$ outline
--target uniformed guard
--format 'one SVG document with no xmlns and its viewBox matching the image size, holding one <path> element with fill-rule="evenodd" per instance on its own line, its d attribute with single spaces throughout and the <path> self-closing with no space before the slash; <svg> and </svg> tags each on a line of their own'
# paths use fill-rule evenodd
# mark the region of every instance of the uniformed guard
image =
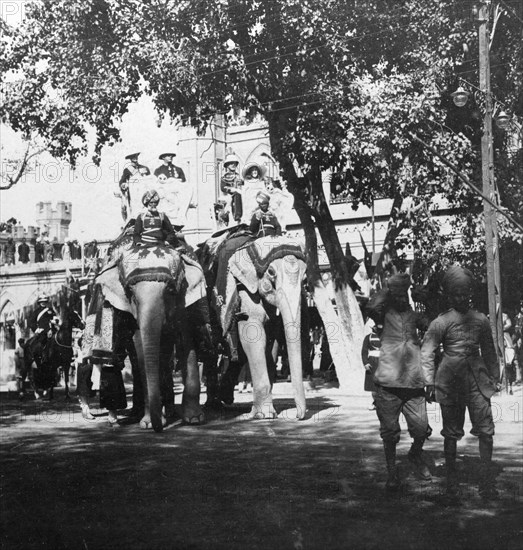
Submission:
<svg viewBox="0 0 523 550">
<path fill-rule="evenodd" d="M 26 241 L 26 237 L 23 237 L 21 243 L 18 247 L 19 261 L 24 264 L 29 262 L 30 260 L 30 248 Z"/>
<path fill-rule="evenodd" d="M 163 164 L 156 168 L 154 172 L 154 176 L 158 178 L 166 178 L 164 179 L 172 178 L 179 179 L 183 182 L 185 182 L 186 178 L 183 170 L 179 167 L 174 165 L 172 161 L 176 154 L 174 153 L 162 153 L 158 158 L 163 161 Z"/>
<path fill-rule="evenodd" d="M 485 499 L 497 496 L 491 464 L 492 459 L 494 427 L 490 398 L 500 387 L 500 371 L 489 321 L 485 315 L 470 308 L 473 280 L 471 272 L 458 266 L 451 266 L 441 282 L 449 301 L 450 309 L 440 315 L 430 324 L 422 345 L 421 358 L 428 394 L 434 394 L 442 410 L 444 447 L 447 475 L 447 494 L 453 498 L 457 497 L 459 489 L 456 466 L 457 441 L 462 439 L 466 407 L 468 408 L 472 427 L 471 434 L 479 437 L 479 449 L 482 468 L 480 483 L 480 493 Z M 443 347 L 442 357 L 436 371 L 435 355 L 441 343 Z"/>
<path fill-rule="evenodd" d="M 232 216 L 235 222 L 239 223 L 242 219 L 243 211 L 242 195 L 241 192 L 243 185 L 243 181 L 238 172 L 239 162 L 239 158 L 234 154 L 230 153 L 226 157 L 223 164 L 224 169 L 224 173 L 221 178 L 220 183 L 220 190 L 226 195 L 230 196 Z"/>
<path fill-rule="evenodd" d="M 280 236 L 282 232 L 281 226 L 275 214 L 269 209 L 270 197 L 266 192 L 260 191 L 256 197 L 258 207 L 253 214 L 250 224 L 250 231 L 256 238 L 268 236 Z"/>
<path fill-rule="evenodd" d="M 388 280 L 388 289 L 378 292 L 372 297 L 367 306 L 367 312 L 377 325 L 383 327 L 381 331 L 381 345 L 378 365 L 374 377 L 376 388 L 375 405 L 380 424 L 380 435 L 383 441 L 388 473 L 386 488 L 392 491 L 399 490 L 400 484 L 396 463 L 396 447 L 400 437 L 401 430 L 399 422 L 400 412 L 404 415 L 407 422 L 409 433 L 413 440 L 408 456 L 409 460 L 414 463 L 420 476 L 427 480 L 431 478 L 430 472 L 422 457 L 423 442 L 431 433 L 426 410 L 425 385 L 420 359 L 420 342 L 417 330 L 427 327 L 421 316 L 412 310 L 409 303 L 408 292 L 411 282 L 409 274 L 403 273 L 391 276 Z"/>
<path fill-rule="evenodd" d="M 35 336 L 31 344 L 29 351 L 28 356 L 32 356 L 40 354 L 44 363 L 47 359 L 48 341 L 52 334 L 53 322 L 55 318 L 55 314 L 49 303 L 49 297 L 43 293 L 37 300 L 37 306 L 29 320 L 29 328 L 34 332 Z"/>
<path fill-rule="evenodd" d="M 122 216 L 125 221 L 131 216 L 130 208 L 131 202 L 131 193 L 130 184 L 132 179 L 138 177 L 142 177 L 150 175 L 150 170 L 146 165 L 139 164 L 138 159 L 140 152 L 128 154 L 125 158 L 130 164 L 125 167 L 119 182 L 120 191 L 122 196 Z"/>
</svg>

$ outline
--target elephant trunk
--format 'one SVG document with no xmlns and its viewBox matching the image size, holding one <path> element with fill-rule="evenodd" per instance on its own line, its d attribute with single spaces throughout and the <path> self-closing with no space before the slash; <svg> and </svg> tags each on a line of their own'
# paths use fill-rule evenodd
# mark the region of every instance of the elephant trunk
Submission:
<svg viewBox="0 0 523 550">
<path fill-rule="evenodd" d="M 138 305 L 138 323 L 140 330 L 143 352 L 147 398 L 152 427 L 157 433 L 163 430 L 162 413 L 162 405 L 160 383 L 160 340 L 165 314 L 165 309 L 162 296 L 163 292 L 163 287 L 158 283 L 148 283 L 149 285 L 154 284 L 158 285 L 156 296 L 149 294 L 147 300 L 140 301 Z M 138 296 L 140 295 L 137 291 L 134 295 Z"/>
<path fill-rule="evenodd" d="M 301 420 L 305 417 L 306 409 L 306 404 L 305 393 L 303 384 L 302 361 L 301 330 L 301 312 L 300 295 L 298 295 L 298 302 L 291 304 L 289 300 L 284 300 L 284 304 L 280 304 L 280 310 L 284 326 L 293 391 L 297 410 L 297 418 Z"/>
</svg>

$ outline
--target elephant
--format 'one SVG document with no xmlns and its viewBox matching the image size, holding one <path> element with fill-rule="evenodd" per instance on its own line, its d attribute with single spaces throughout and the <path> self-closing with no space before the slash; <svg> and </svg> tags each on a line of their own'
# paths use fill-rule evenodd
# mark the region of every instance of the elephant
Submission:
<svg viewBox="0 0 523 550">
<path fill-rule="evenodd" d="M 196 424 L 203 422 L 204 416 L 199 404 L 200 386 L 198 366 L 193 342 L 188 333 L 186 307 L 206 296 L 202 270 L 197 262 L 179 253 L 168 245 L 158 244 L 137 247 L 133 246 L 131 234 L 127 232 L 113 244 L 108 263 L 95 280 L 100 285 L 105 299 L 116 309 L 131 313 L 136 322 L 137 328 L 133 337 L 144 384 L 144 415 L 140 423 L 141 427 L 162 431 L 165 421 L 162 411 L 162 396 L 164 403 L 174 403 L 174 395 L 172 387 L 172 376 L 169 365 L 176 338 L 177 357 L 181 363 L 184 386 L 182 406 L 182 416 L 185 423 Z"/>
<path fill-rule="evenodd" d="M 303 383 L 301 337 L 300 331 L 301 313 L 302 285 L 306 272 L 305 256 L 303 246 L 285 237 L 275 237 L 271 236 L 248 241 L 231 255 L 228 261 L 225 289 L 220 288 L 220 274 L 216 279 L 215 291 L 220 307 L 220 322 L 224 334 L 230 332 L 236 321 L 239 339 L 247 358 L 251 372 L 253 388 L 253 406 L 247 417 L 252 419 L 263 418 L 274 418 L 276 414 L 272 398 L 272 385 L 269 378 L 267 363 L 267 325 L 274 323 L 278 309 L 282 317 L 289 359 L 291 376 L 298 419 L 303 419 L 306 412 L 306 403 Z M 224 268 L 218 265 L 218 273 Z"/>
</svg>

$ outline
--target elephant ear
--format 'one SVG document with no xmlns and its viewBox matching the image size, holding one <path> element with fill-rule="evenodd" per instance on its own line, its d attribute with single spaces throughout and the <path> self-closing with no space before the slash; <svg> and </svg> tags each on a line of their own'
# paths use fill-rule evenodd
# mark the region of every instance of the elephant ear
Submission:
<svg viewBox="0 0 523 550">
<path fill-rule="evenodd" d="M 185 305 L 186 307 L 207 296 L 203 270 L 199 263 L 191 258 L 191 257 L 182 253 L 182 259 L 184 263 L 185 278 L 187 283 L 187 288 L 185 294 Z"/>
<path fill-rule="evenodd" d="M 248 247 L 239 250 L 233 254 L 228 263 L 230 275 L 231 273 L 236 280 L 243 284 L 252 295 L 258 291 L 258 283 L 259 281 L 255 266 L 249 253 L 248 252 Z"/>
<path fill-rule="evenodd" d="M 119 310 L 128 312 L 135 315 L 131 302 L 128 299 L 124 288 L 121 282 L 117 265 L 114 265 L 101 272 L 96 279 L 96 282 L 101 285 L 105 299 L 114 307 Z"/>
<path fill-rule="evenodd" d="M 306 262 L 303 243 L 283 237 L 267 237 L 258 239 L 246 246 L 239 249 L 232 257 L 229 261 L 229 269 L 236 279 L 246 286 L 250 293 L 255 293 L 258 289 L 258 282 L 263 276 L 272 262 L 290 255 Z"/>
</svg>

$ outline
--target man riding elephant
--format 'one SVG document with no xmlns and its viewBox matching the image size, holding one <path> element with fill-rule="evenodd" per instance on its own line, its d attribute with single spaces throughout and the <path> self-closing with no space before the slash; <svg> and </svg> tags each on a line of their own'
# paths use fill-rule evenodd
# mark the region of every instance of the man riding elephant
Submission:
<svg viewBox="0 0 523 550">
<path fill-rule="evenodd" d="M 166 421 L 161 409 L 165 406 L 165 416 L 172 415 L 174 404 L 171 364 L 171 357 L 176 337 L 176 351 L 184 377 L 183 417 L 186 422 L 194 424 L 204 420 L 199 405 L 200 383 L 196 358 L 197 349 L 205 344 L 209 326 L 203 272 L 197 261 L 192 258 L 190 248 L 179 233 L 175 232 L 168 217 L 157 209 L 159 198 L 155 191 L 145 193 L 142 201 L 149 211 L 138 216 L 134 228 L 129 227 L 113 242 L 104 267 L 96 280 L 102 294 L 98 305 L 92 309 L 92 319 L 88 319 L 88 326 L 93 325 L 92 338 L 86 338 L 86 356 L 94 357 L 98 345 L 114 365 L 122 362 L 120 350 L 125 346 L 118 340 L 133 338 L 142 374 L 145 378 L 144 416 L 141 421 L 142 427 L 152 427 L 159 432 Z M 121 313 L 132 316 L 135 322 L 124 334 L 116 334 L 113 320 Z M 106 331 L 107 336 L 103 345 L 97 343 Z M 116 314 L 111 315 L 111 307 Z"/>
</svg>

